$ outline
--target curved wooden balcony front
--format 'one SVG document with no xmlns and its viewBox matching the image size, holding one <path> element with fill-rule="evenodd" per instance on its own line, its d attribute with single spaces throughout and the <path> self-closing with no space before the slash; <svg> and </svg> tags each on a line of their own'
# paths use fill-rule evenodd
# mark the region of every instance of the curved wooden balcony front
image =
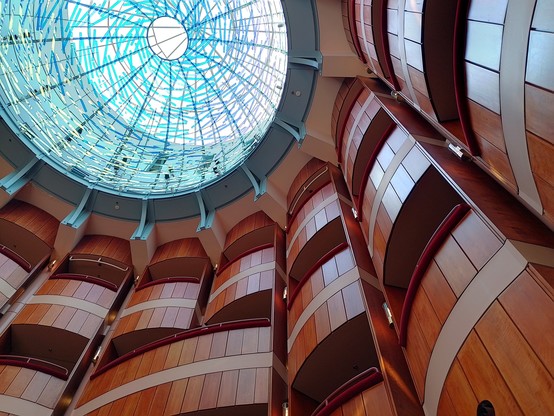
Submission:
<svg viewBox="0 0 554 416">
<path fill-rule="evenodd" d="M 273 291 L 275 284 L 276 271 L 275 258 L 275 247 L 265 245 L 259 248 L 253 248 L 230 264 L 216 276 L 206 310 L 204 319 L 206 323 L 214 323 L 240 319 L 259 317 L 271 318 Z"/>
<path fill-rule="evenodd" d="M 60 274 L 59 277 L 53 274 L 41 287 L 29 301 L 13 321 L 13 325 L 40 325 L 60 329 L 78 334 L 88 339 L 93 337 L 102 325 L 114 303 L 117 293 L 113 287 L 103 281 L 99 282 L 89 278 L 85 275 L 71 274 Z"/>
<path fill-rule="evenodd" d="M 280 377 L 273 368 L 272 333 L 269 319 L 259 319 L 219 324 L 188 330 L 137 349 L 100 368 L 93 374 L 82 395 L 73 414 L 81 415 L 99 412 L 116 415 L 131 413 L 140 414 L 180 414 L 211 410 L 213 415 L 268 414 L 268 407 L 275 407 L 270 400 L 278 401 L 279 407 L 284 399 L 270 393 Z"/>
<path fill-rule="evenodd" d="M 343 209 L 336 193 L 332 194 L 333 188 L 332 184 L 329 184 L 316 194 L 305 204 L 306 212 L 299 210 L 304 214 L 296 217 L 291 224 L 290 235 L 290 243 L 287 250 L 287 262 L 288 274 L 298 280 L 317 258 L 315 252 L 324 253 L 346 240 L 343 224 L 341 220 L 341 210 Z M 332 196 L 323 199 L 328 193 Z"/>
<path fill-rule="evenodd" d="M 28 262 L 12 250 L 0 244 L 0 308 L 6 304 L 29 277 L 29 273 L 31 269 L 29 261 Z"/>
<path fill-rule="evenodd" d="M 138 334 L 132 335 L 136 331 L 145 331 L 155 332 L 154 338 L 159 337 L 190 328 L 198 321 L 195 311 L 198 305 L 198 299 L 201 287 L 199 279 L 194 277 L 177 277 L 155 280 L 138 286 L 121 315 L 113 335 L 113 343 L 123 342 L 121 337 L 138 337 Z"/>
<path fill-rule="evenodd" d="M 554 338 L 543 329 L 554 310 L 551 282 L 554 268 L 552 257 L 535 258 L 543 265 L 530 265 L 521 253 L 546 249 L 529 243 L 523 252 L 518 252 L 518 243 L 504 240 L 477 213 L 461 211 L 458 220 L 449 216 L 433 236 L 416 267 L 403 306 L 402 317 L 397 326 L 418 396 L 431 413 L 444 415 L 476 409 L 479 402 L 486 399 L 492 401 L 497 412 L 515 414 L 546 414 L 552 411 L 543 404 L 550 392 L 542 387 L 552 382 L 552 375 L 544 371 L 552 365 L 544 354 L 548 345 L 554 345 Z M 538 400 L 528 400 L 520 394 L 524 391 L 528 392 Z"/>
<path fill-rule="evenodd" d="M 6 304 L 46 263 L 52 251 L 55 236 L 59 223 L 56 219 L 40 209 L 21 201 L 13 200 L 0 210 L 0 308 Z"/>
<path fill-rule="evenodd" d="M 0 414 L 29 414 L 40 416 L 51 415 L 66 385 L 67 372 L 65 368 L 56 366 L 51 363 L 28 357 L 0 356 Z"/>
<path fill-rule="evenodd" d="M 111 337 L 112 346 L 108 349 L 113 349 L 118 355 L 122 355 L 143 345 L 156 340 L 199 325 L 202 312 L 206 304 L 207 292 L 212 278 L 212 265 L 198 239 L 181 239 L 164 244 L 156 250 L 151 263 L 146 268 L 141 277 L 137 277 L 135 289 L 120 316 Z"/>
<path fill-rule="evenodd" d="M 300 246 L 312 237 L 314 233 L 323 227 L 328 222 L 335 218 L 338 214 L 337 194 L 332 183 L 328 182 L 320 188 L 311 192 L 310 197 L 298 210 L 296 215 L 292 217 L 288 228 L 287 239 L 288 255 L 290 259 L 291 253 L 300 251 Z M 292 248 L 295 244 L 299 246 L 296 248 Z"/>
</svg>

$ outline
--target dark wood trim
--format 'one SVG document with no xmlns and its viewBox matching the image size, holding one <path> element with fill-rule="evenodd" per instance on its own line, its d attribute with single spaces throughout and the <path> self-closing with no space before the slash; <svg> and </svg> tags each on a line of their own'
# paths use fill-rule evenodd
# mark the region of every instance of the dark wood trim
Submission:
<svg viewBox="0 0 554 416">
<path fill-rule="evenodd" d="M 315 410 L 312 414 L 312 416 L 329 416 L 337 409 L 357 395 L 383 381 L 383 377 L 377 368 L 372 367 L 359 374 L 342 385 L 327 397 Z"/>
<path fill-rule="evenodd" d="M 135 293 L 143 289 L 157 285 L 161 284 L 180 283 L 194 283 L 199 284 L 201 279 L 194 277 L 184 277 L 178 276 L 180 277 L 169 277 L 153 280 L 140 285 L 135 289 Z"/>
<path fill-rule="evenodd" d="M 74 280 L 86 282 L 101 286 L 115 292 L 118 290 L 118 285 L 103 279 L 89 275 L 73 273 L 61 273 L 53 275 L 48 279 L 50 280 L 56 279 L 63 280 L 61 279 L 68 280 Z"/>
<path fill-rule="evenodd" d="M 65 381 L 68 379 L 68 370 L 65 368 L 49 362 L 42 360 L 30 357 L 6 355 L 0 355 L 0 366 L 12 366 L 25 368 L 41 372 L 55 377 Z"/>
<path fill-rule="evenodd" d="M 460 125 L 468 148 L 472 155 L 479 156 L 481 152 L 472 128 L 467 100 L 466 85 L 465 56 L 466 48 L 467 19 L 469 8 L 469 2 L 458 0 L 454 25 L 453 50 L 453 69 L 455 98 L 458 111 Z"/>
<path fill-rule="evenodd" d="M 12 260 L 25 270 L 26 272 L 30 272 L 32 269 L 32 265 L 20 255 L 8 247 L 5 246 L 0 244 L 0 253 L 4 254 L 7 257 Z"/>
</svg>

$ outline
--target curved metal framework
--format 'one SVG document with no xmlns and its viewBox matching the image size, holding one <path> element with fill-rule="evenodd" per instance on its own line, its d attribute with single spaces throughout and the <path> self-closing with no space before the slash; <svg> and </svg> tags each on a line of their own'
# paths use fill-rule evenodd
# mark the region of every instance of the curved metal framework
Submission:
<svg viewBox="0 0 554 416">
<path fill-rule="evenodd" d="M 20 0 L 0 3 L 0 101 L 2 115 L 25 143 L 57 169 L 87 185 L 128 195 L 165 195 L 199 189 L 215 181 L 242 163 L 259 145 L 275 117 L 286 81 L 288 44 L 284 13 L 280 0 L 179 0 L 148 1 L 120 0 L 87 0 L 53 1 Z"/>
</svg>

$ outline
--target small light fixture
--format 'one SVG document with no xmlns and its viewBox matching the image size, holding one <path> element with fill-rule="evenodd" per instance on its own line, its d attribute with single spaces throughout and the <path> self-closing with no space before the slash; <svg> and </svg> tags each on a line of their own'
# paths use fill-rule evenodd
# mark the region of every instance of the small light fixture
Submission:
<svg viewBox="0 0 554 416">
<path fill-rule="evenodd" d="M 218 264 L 216 263 L 213 267 L 214 272 L 217 272 L 218 268 Z"/>
<path fill-rule="evenodd" d="M 288 293 L 288 288 L 286 285 L 283 290 L 283 292 L 282 297 L 285 302 L 287 301 Z"/>
<path fill-rule="evenodd" d="M 138 284 L 140 280 L 140 275 L 137 275 L 134 280 L 134 286 L 136 287 Z"/>
<path fill-rule="evenodd" d="M 52 271 L 57 262 L 57 259 L 53 259 L 48 265 L 47 269 L 49 270 L 47 271 Z"/>
<path fill-rule="evenodd" d="M 101 345 L 96 351 L 93 357 L 92 362 L 95 366 L 100 356 L 102 348 L 101 349 Z"/>
<path fill-rule="evenodd" d="M 359 220 L 359 216 L 357 210 L 353 207 L 352 206 L 352 212 L 354 217 L 358 222 Z"/>
<path fill-rule="evenodd" d="M 398 91 L 391 91 L 391 97 L 398 102 L 403 102 L 403 98 Z"/>
<path fill-rule="evenodd" d="M 119 204 L 120 203 L 116 202 L 114 208 L 115 210 L 119 210 L 120 208 Z"/>
<path fill-rule="evenodd" d="M 470 155 L 463 149 L 459 146 L 453 143 L 449 143 L 448 145 L 448 149 L 457 157 L 461 160 L 467 160 L 471 159 Z"/>
<path fill-rule="evenodd" d="M 286 401 L 282 403 L 282 406 L 283 416 L 289 416 L 289 408 L 288 401 Z"/>
<path fill-rule="evenodd" d="M 389 327 L 393 328 L 394 323 L 391 311 L 386 302 L 382 304 L 387 320 L 389 324 Z"/>
</svg>

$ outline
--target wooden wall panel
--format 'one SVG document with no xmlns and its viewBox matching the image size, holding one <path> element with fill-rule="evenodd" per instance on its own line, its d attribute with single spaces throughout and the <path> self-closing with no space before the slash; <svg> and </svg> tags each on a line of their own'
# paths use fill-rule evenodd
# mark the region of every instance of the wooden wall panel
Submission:
<svg viewBox="0 0 554 416">
<path fill-rule="evenodd" d="M 532 269 L 527 269 L 516 279 L 488 309 L 465 341 L 448 375 L 441 398 L 442 408 L 447 408 L 446 402 L 450 402 L 457 414 L 463 414 L 467 405 L 456 392 L 472 390 L 475 400 L 469 400 L 470 404 L 486 399 L 492 402 L 498 414 L 551 414 L 554 410 L 554 403 L 550 399 L 554 380 L 551 369 L 553 365 L 551 353 L 554 347 L 554 336 L 543 328 L 549 326 L 554 314 L 553 294 L 542 287 L 539 278 Z M 461 371 L 466 377 L 455 376 Z M 444 399 L 447 393 L 450 400 Z"/>
<path fill-rule="evenodd" d="M 104 319 L 88 312 L 67 306 L 44 304 L 26 305 L 14 321 L 13 324 L 43 325 L 63 329 L 77 334 L 89 339 L 95 335 L 100 327 Z"/>
<path fill-rule="evenodd" d="M 89 254 L 107 257 L 121 262 L 128 265 L 132 264 L 130 245 L 129 241 L 115 237 L 99 235 L 87 235 L 82 239 L 72 251 L 72 253 Z"/>
<path fill-rule="evenodd" d="M 50 246 L 53 247 L 59 225 L 59 221 L 54 217 L 41 209 L 25 202 L 13 199 L 0 210 L 0 217 L 19 225 L 29 231 Z"/>
<path fill-rule="evenodd" d="M 169 242 L 158 247 L 149 264 L 154 264 L 171 258 L 180 257 L 208 257 L 200 241 L 196 238 L 192 238 L 188 239 L 182 239 Z"/>
<path fill-rule="evenodd" d="M 254 214 L 249 216 L 241 221 L 237 224 L 228 232 L 226 237 L 225 248 L 227 248 L 240 238 L 255 230 L 268 226 L 275 224 L 263 211 L 259 211 Z"/>
</svg>

